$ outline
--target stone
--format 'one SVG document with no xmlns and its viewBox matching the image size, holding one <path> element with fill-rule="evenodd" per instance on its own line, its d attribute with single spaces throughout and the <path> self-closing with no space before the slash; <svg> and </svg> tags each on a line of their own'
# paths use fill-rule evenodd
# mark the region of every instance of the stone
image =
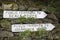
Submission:
<svg viewBox="0 0 60 40">
<path fill-rule="evenodd" d="M 60 11 L 58 12 L 55 13 L 55 14 L 58 19 L 58 20 L 60 24 Z"/>
<path fill-rule="evenodd" d="M 31 40 L 31 38 L 29 37 L 25 38 L 21 39 L 23 40 Z"/>
<path fill-rule="evenodd" d="M 17 4 L 13 4 L 13 9 L 11 10 L 17 10 L 18 9 L 18 5 Z"/>
<path fill-rule="evenodd" d="M 13 37 L 9 37 L 8 40 L 19 40 L 19 37 L 15 36 Z M 20 40 L 21 40 L 21 39 L 20 38 Z"/>
<path fill-rule="evenodd" d="M 23 10 L 27 10 L 28 7 L 25 5 L 19 5 L 19 9 L 20 11 Z"/>
<path fill-rule="evenodd" d="M 55 13 L 55 14 L 57 18 L 60 18 L 60 11 L 58 12 Z"/>
<path fill-rule="evenodd" d="M 4 11 L 0 10 L 0 19 L 4 18 L 3 17 L 3 13 L 2 12 Z"/>
<path fill-rule="evenodd" d="M 45 23 L 55 23 L 53 20 L 49 19 L 45 18 L 47 19 L 43 19 L 42 22 Z"/>
<path fill-rule="evenodd" d="M 8 10 L 12 9 L 13 4 L 4 4 L 3 2 L 2 6 L 3 10 L 10 9 Z"/>
<path fill-rule="evenodd" d="M 3 20 L 5 19 L 1 20 L 1 24 L 0 22 L 2 28 L 6 30 L 9 30 L 10 32 L 11 28 L 11 23 L 7 20 Z"/>
<path fill-rule="evenodd" d="M 12 32 L 4 31 L 0 31 L 0 37 L 13 37 L 14 36 Z"/>
<path fill-rule="evenodd" d="M 37 11 L 40 10 L 38 9 L 40 8 L 30 7 L 27 9 L 30 11 L 35 11 L 33 10 Z"/>
<path fill-rule="evenodd" d="M 2 9 L 1 5 L 0 8 L 1 9 Z"/>
<path fill-rule="evenodd" d="M 0 17 L 1 20 L 3 18 L 1 14 Z"/>
<path fill-rule="evenodd" d="M 48 13 L 47 18 L 55 22 L 56 23 L 58 23 L 58 18 L 53 14 L 49 14 Z"/>
</svg>

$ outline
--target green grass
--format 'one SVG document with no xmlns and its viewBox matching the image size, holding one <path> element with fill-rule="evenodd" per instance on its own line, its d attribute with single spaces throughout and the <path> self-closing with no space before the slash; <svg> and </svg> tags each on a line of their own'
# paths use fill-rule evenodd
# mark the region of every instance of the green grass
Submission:
<svg viewBox="0 0 60 40">
<path fill-rule="evenodd" d="M 30 18 L 20 17 L 19 20 L 20 23 L 34 23 L 35 22 L 35 18 Z"/>
</svg>

